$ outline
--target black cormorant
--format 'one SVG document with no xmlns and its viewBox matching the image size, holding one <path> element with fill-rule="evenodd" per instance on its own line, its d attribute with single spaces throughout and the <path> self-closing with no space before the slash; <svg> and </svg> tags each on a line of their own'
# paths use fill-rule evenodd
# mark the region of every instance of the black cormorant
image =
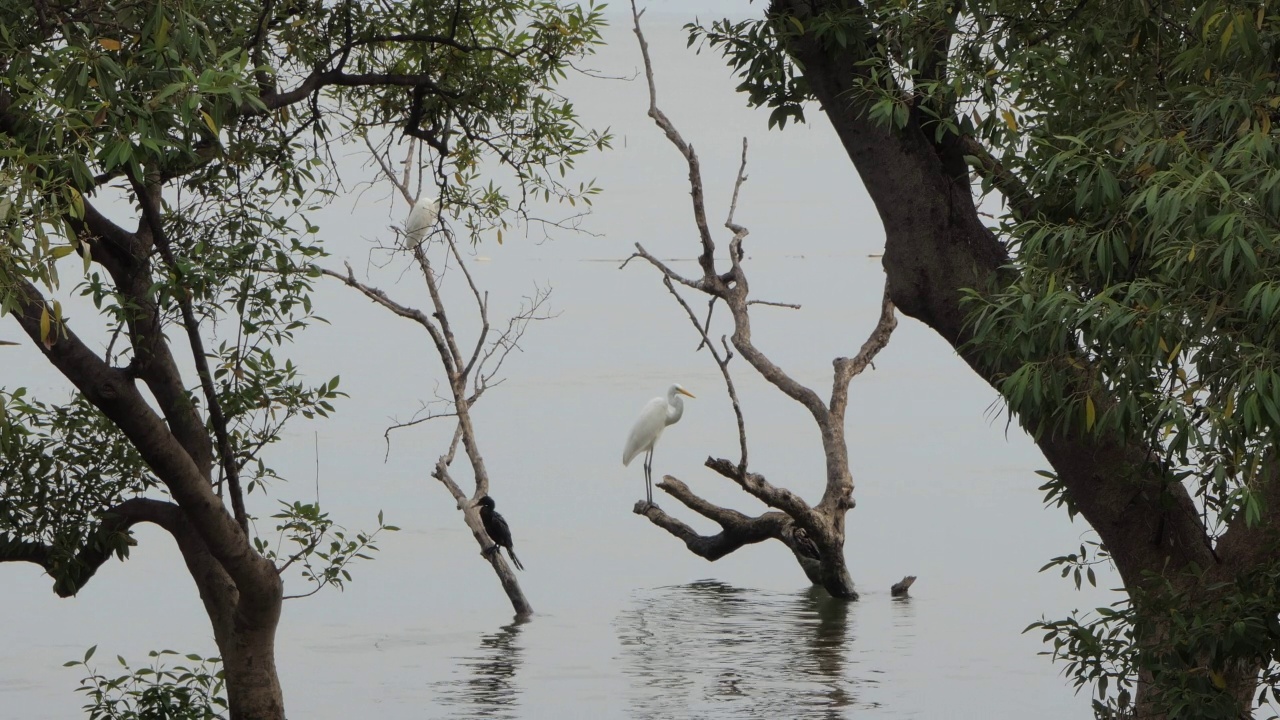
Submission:
<svg viewBox="0 0 1280 720">
<path fill-rule="evenodd" d="M 512 561 L 517 569 L 524 570 L 523 566 L 516 556 L 513 549 L 513 541 L 510 529 L 504 518 L 495 511 L 495 501 L 487 495 L 482 497 L 474 504 L 480 508 L 479 514 L 484 528 L 495 545 L 485 550 L 486 553 L 498 552 L 500 547 L 505 547 Z"/>
</svg>

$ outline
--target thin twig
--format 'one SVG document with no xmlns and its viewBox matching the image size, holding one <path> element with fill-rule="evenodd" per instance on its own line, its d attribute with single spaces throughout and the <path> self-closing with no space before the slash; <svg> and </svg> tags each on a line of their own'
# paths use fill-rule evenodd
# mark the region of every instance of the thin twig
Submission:
<svg viewBox="0 0 1280 720">
<path fill-rule="evenodd" d="M 746 304 L 749 306 L 752 305 L 761 305 L 784 308 L 797 310 L 801 309 L 801 305 L 793 303 L 759 300 L 748 300 Z"/>
<path fill-rule="evenodd" d="M 830 407 L 831 415 L 842 424 L 847 404 L 849 381 L 871 365 L 875 357 L 887 344 L 897 324 L 894 305 L 891 298 L 887 279 L 882 297 L 881 313 L 877 323 L 862 346 L 858 354 L 853 358 L 837 358 L 833 363 L 835 369 Z"/>
<path fill-rule="evenodd" d="M 747 228 L 734 222 L 740 189 L 747 179 L 745 171 L 747 160 L 748 140 L 744 137 L 742 143 L 742 151 L 739 169 L 735 180 L 729 212 L 724 226 L 734 234 L 730 242 L 730 261 L 736 271 L 740 272 L 739 264 L 745 255 L 741 244 L 749 232 Z"/>
<path fill-rule="evenodd" d="M 699 262 L 707 279 L 715 278 L 714 261 L 715 246 L 705 214 L 703 183 L 701 177 L 700 162 L 695 151 L 683 138 L 668 118 L 658 107 L 656 101 L 656 85 L 647 42 L 640 28 L 640 18 L 644 12 L 637 11 L 635 1 L 631 0 L 633 17 L 634 31 L 639 41 L 644 63 L 650 101 L 648 114 L 685 158 L 689 168 L 689 178 L 695 219 L 702 247 L 702 253 L 699 257 Z"/>
<path fill-rule="evenodd" d="M 664 276 L 663 283 L 684 310 L 690 321 L 698 331 L 702 339 L 699 347 L 707 346 L 725 381 L 728 394 L 731 400 L 738 428 L 741 456 L 739 467 L 745 474 L 748 458 L 748 449 L 745 427 L 745 422 L 739 399 L 728 366 L 733 356 L 727 345 L 723 346 L 726 354 L 720 355 L 707 333 L 707 329 L 700 324 L 696 315 L 690 305 L 680 296 L 670 278 Z"/>
<path fill-rule="evenodd" d="M 374 146 L 365 134 L 361 134 L 361 138 L 380 168 L 383 174 L 396 188 L 411 208 L 415 201 L 414 196 L 409 192 L 408 187 L 409 164 L 416 139 L 411 139 L 409 155 L 404 162 L 405 168 L 405 177 L 403 181 L 398 180 L 395 173 L 383 158 L 381 153 Z"/>
</svg>

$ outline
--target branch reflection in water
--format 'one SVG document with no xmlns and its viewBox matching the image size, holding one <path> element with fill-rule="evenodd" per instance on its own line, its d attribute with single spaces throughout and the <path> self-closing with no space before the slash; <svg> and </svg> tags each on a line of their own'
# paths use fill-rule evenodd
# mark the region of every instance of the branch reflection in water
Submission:
<svg viewBox="0 0 1280 720">
<path fill-rule="evenodd" d="M 520 668 L 524 647 L 518 642 L 521 626 L 529 620 L 519 618 L 495 632 L 482 636 L 476 654 L 458 658 L 454 672 L 463 677 L 436 683 L 435 688 L 440 704 L 451 708 L 449 718 L 483 718 L 487 720 L 513 720 L 521 716 L 519 709 L 519 687 L 516 676 Z"/>
<path fill-rule="evenodd" d="M 622 648 L 621 666 L 632 682 L 630 718 L 739 718 L 743 717 L 846 718 L 854 708 L 876 707 L 875 703 L 859 701 L 859 690 L 877 682 L 869 668 L 854 674 L 854 604 L 833 599 L 821 588 L 787 593 L 738 588 L 711 580 L 641 592 L 632 608 L 619 615 L 615 623 Z"/>
</svg>

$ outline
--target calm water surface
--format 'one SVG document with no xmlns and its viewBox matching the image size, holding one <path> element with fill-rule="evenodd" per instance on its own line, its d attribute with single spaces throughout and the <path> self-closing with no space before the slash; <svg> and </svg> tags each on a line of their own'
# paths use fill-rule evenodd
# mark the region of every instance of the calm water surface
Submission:
<svg viewBox="0 0 1280 720">
<path fill-rule="evenodd" d="M 1078 545 L 1086 529 L 1043 507 L 1033 471 L 1045 463 L 1031 444 L 989 409 L 995 398 L 933 333 L 906 319 L 870 373 L 852 383 L 848 433 L 858 505 L 849 515 L 847 557 L 864 599 L 848 605 L 809 589 L 789 553 L 777 543 L 752 546 L 710 565 L 630 510 L 643 491 L 641 469 L 619 466 L 620 445 L 639 406 L 677 380 L 699 395 L 657 449 L 654 472 L 676 474 L 704 497 L 753 514 L 765 509 L 701 466 L 706 456 L 736 453 L 733 419 L 717 371 L 653 272 L 638 266 L 616 269 L 636 241 L 685 270 L 696 269 L 684 168 L 644 116 L 646 97 L 639 83 L 576 78 L 569 89 L 589 122 L 614 128 L 617 149 L 579 165 L 607 188 L 589 223 L 598 236 L 566 235 L 545 243 L 538 232 L 477 251 L 475 278 L 491 291 L 495 313 L 513 309 L 536 282 L 552 285 L 557 318 L 534 327 L 497 387 L 475 411 L 496 496 L 528 569 L 520 579 L 538 614 L 527 624 L 512 624 L 510 608 L 448 497 L 427 472 L 448 441 L 449 427 L 423 426 L 393 435 L 389 456 L 381 433 L 391 418 L 406 418 L 436 391 L 436 364 L 427 337 L 339 288 L 322 285 L 316 303 L 331 323 L 305 333 L 294 356 L 317 381 L 340 373 L 348 399 L 331 422 L 297 425 L 271 457 L 290 482 L 274 489 L 282 499 L 315 500 L 318 444 L 320 501 L 344 525 L 367 528 L 379 508 L 404 531 L 385 538 L 377 562 L 357 567 L 350 588 L 287 604 L 279 634 L 279 665 L 292 718 L 914 718 L 1089 718 L 1087 699 L 1075 696 L 1023 628 L 1036 619 L 1111 602 L 1105 591 L 1083 592 L 1036 571 L 1048 559 Z M 723 214 L 744 134 L 753 147 L 738 218 L 750 227 L 747 267 L 757 298 L 802 303 L 800 312 L 761 307 L 755 315 L 755 341 L 799 380 L 827 393 L 833 356 L 854 354 L 876 319 L 883 278 L 876 258 L 884 236 L 854 172 L 825 125 L 767 133 L 764 114 L 745 111 L 727 70 L 714 58 L 687 53 L 676 15 L 649 17 L 662 105 L 700 151 L 714 215 Z M 60 667 L 95 643 L 105 673 L 119 653 L 137 664 L 151 648 L 215 654 L 206 619 L 170 539 L 144 527 L 130 562 L 109 564 L 76 599 L 57 600 L 34 567 L 0 566 L 0 720 L 63 720 L 79 713 L 78 670 Z M 737 366 L 755 470 L 811 499 L 821 495 L 823 471 L 820 443 L 805 412 Z M 380 270 L 369 248 L 405 210 L 371 193 L 317 217 L 334 252 L 408 305 L 428 302 L 401 262 Z M 25 383 L 50 400 L 67 392 L 36 352 L 9 347 L 0 383 Z M 607 75 L 630 77 L 638 64 L 630 35 L 618 22 L 596 67 Z M 906 573 L 920 576 L 913 599 L 894 601 L 886 589 Z M 249 505 L 268 535 L 273 499 L 254 494 Z M 660 496 L 665 509 L 695 524 L 701 521 Z"/>
<path fill-rule="evenodd" d="M 858 710 L 879 710 L 885 695 L 880 686 L 895 681 L 886 665 L 858 646 L 857 607 L 811 588 L 795 592 L 762 591 L 737 587 L 717 580 L 702 581 L 635 592 L 631 606 L 618 614 L 613 623 L 619 648 L 614 664 L 627 683 L 625 716 L 636 718 L 796 717 L 843 718 Z M 529 623 L 515 622 L 480 637 L 475 653 L 457 657 L 450 679 L 431 684 L 444 716 L 462 718 L 518 718 L 533 709 L 522 707 L 522 672 L 527 661 L 522 636 Z M 893 652 L 901 655 L 915 652 L 912 599 L 895 598 L 888 602 L 893 618 Z M 897 713 L 908 718 L 916 713 Z"/>
</svg>

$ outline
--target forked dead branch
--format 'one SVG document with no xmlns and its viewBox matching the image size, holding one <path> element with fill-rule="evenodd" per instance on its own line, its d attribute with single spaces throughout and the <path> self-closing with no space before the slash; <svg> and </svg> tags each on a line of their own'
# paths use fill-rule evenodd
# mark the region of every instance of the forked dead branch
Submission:
<svg viewBox="0 0 1280 720">
<path fill-rule="evenodd" d="M 886 345 L 897 323 L 886 285 L 879 320 L 855 358 L 835 358 L 832 389 L 828 401 L 794 379 L 752 343 L 749 306 L 763 304 L 798 309 L 796 305 L 751 300 L 742 247 L 749 230 L 734 221 L 741 189 L 746 179 L 747 144 L 746 139 L 725 226 L 732 234 L 728 246 L 728 268 L 721 270 L 715 257 L 716 246 L 706 214 L 701 165 L 696 152 L 657 105 L 655 80 L 647 43 L 639 23 L 642 13 L 632 4 L 634 28 L 641 50 L 650 99 L 648 114 L 686 160 L 694 220 L 699 234 L 701 276 L 685 278 L 640 245 L 622 266 L 639 257 L 661 271 L 664 284 L 684 310 L 702 339 L 698 349 L 707 348 L 722 373 L 737 421 L 740 451 L 738 462 L 709 456 L 705 465 L 772 509 L 756 517 L 714 504 L 696 495 L 684 482 L 667 474 L 657 486 L 690 509 L 722 527 L 718 534 L 704 536 L 652 503 L 638 502 L 633 510 L 684 542 L 689 551 L 713 561 L 745 546 L 774 538 L 789 547 L 808 578 L 836 597 L 854 599 L 858 597 L 844 559 L 845 515 L 855 504 L 844 431 L 849 381 L 869 366 L 878 352 Z M 765 380 L 809 411 L 820 433 L 826 461 L 826 490 L 814 506 L 788 489 L 771 484 L 764 476 L 749 470 L 745 419 L 729 366 L 736 352 Z M 726 306 L 733 322 L 732 336 L 713 339 L 710 321 L 717 303 Z M 707 319 L 700 321 L 692 306 L 679 292 L 678 284 L 708 297 Z M 909 576 L 894 586 L 894 595 L 904 595 L 914 578 Z"/>
<path fill-rule="evenodd" d="M 345 274 L 326 269 L 322 272 L 361 292 L 369 299 L 397 315 L 420 325 L 429 335 L 442 364 L 449 391 L 444 399 L 447 409 L 391 426 L 387 432 L 433 419 L 454 418 L 455 428 L 450 444 L 437 461 L 431 474 L 454 498 L 485 559 L 491 564 L 518 616 L 528 616 L 532 611 L 515 575 L 486 532 L 477 503 L 490 494 L 490 482 L 471 417 L 471 410 L 486 391 L 496 383 L 495 376 L 511 350 L 515 349 L 529 322 L 549 317 L 543 312 L 550 290 L 539 289 L 500 332 L 491 325 L 488 294 L 479 290 L 450 230 L 438 226 L 427 241 L 419 244 L 400 243 L 411 252 L 422 275 L 432 304 L 430 313 L 398 303 L 382 291 L 358 280 L 348 264 Z M 465 353 L 459 345 L 450 314 L 440 292 L 442 274 L 446 268 L 455 268 L 464 278 L 474 302 L 479 326 L 475 346 Z M 374 150 L 384 176 L 391 181 L 409 206 L 413 208 L 417 195 L 410 191 L 409 165 L 417 145 L 411 141 L 403 178 L 397 179 L 387 158 Z M 461 446 L 476 482 L 472 495 L 468 495 L 449 472 Z"/>
</svg>

